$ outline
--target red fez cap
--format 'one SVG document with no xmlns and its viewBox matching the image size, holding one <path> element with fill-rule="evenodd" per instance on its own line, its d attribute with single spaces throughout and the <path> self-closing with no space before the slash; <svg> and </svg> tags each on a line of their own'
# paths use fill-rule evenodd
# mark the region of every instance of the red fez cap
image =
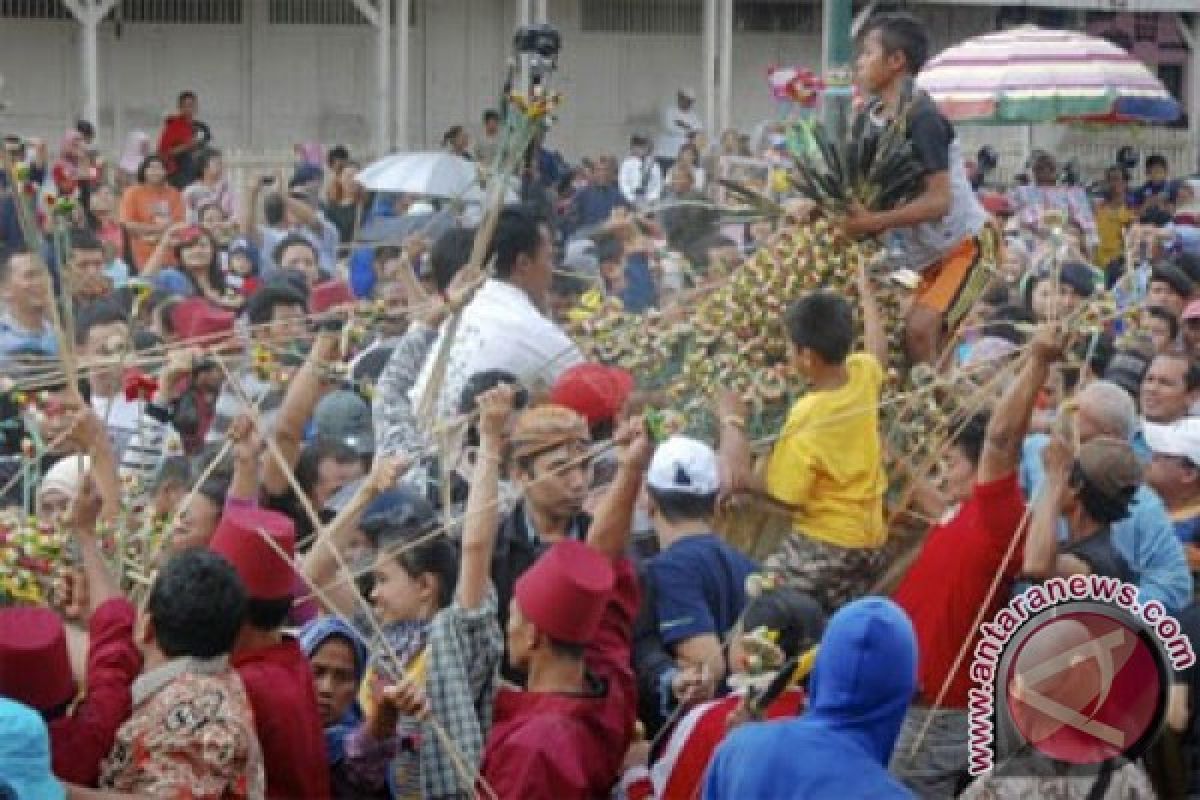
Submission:
<svg viewBox="0 0 1200 800">
<path fill-rule="evenodd" d="M 48 711 L 64 704 L 73 699 L 76 693 L 69 660 L 64 628 L 61 619 L 53 612 L 43 607 L 12 607 L 0 609 L 0 695 L 11 698 L 41 711 Z"/>
<path fill-rule="evenodd" d="M 338 280 L 330 280 L 312 286 L 309 304 L 311 313 L 321 313 L 341 305 L 354 303 L 355 299 L 349 287 L 345 282 Z"/>
<path fill-rule="evenodd" d="M 171 323 L 176 335 L 182 339 L 189 340 L 202 338 L 211 340 L 232 332 L 234 325 L 235 313 L 215 307 L 204 298 L 195 297 L 180 301 L 170 311 Z"/>
<path fill-rule="evenodd" d="M 632 374 L 622 368 L 593 363 L 584 363 L 569 368 L 560 375 L 550 392 L 550 402 L 572 409 L 587 419 L 589 425 L 614 420 L 631 393 L 635 383 Z"/>
<path fill-rule="evenodd" d="M 291 596 L 295 585 L 295 575 L 289 559 L 294 557 L 295 541 L 294 524 L 290 517 L 277 512 L 256 508 L 228 508 L 221 518 L 210 544 L 210 549 L 225 558 L 233 567 L 242 581 L 248 597 L 255 599 L 277 599 Z M 277 548 L 267 542 L 260 531 L 271 537 Z M 281 556 L 280 551 L 287 554 L 288 561 Z"/>
<path fill-rule="evenodd" d="M 519 578 L 515 586 L 514 596 L 521 612 L 538 630 L 559 641 L 574 644 L 583 644 L 591 640 L 609 602 L 615 578 L 611 563 L 603 554 L 581 542 L 565 540 L 554 545 Z"/>
</svg>

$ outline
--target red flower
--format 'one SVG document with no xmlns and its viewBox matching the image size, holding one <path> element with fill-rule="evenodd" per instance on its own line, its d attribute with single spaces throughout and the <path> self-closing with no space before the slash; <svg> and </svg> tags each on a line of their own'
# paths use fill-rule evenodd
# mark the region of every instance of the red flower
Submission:
<svg viewBox="0 0 1200 800">
<path fill-rule="evenodd" d="M 126 372 L 124 379 L 124 394 L 127 401 L 144 400 L 149 401 L 159 388 L 158 382 L 152 377 L 135 368 Z"/>
</svg>

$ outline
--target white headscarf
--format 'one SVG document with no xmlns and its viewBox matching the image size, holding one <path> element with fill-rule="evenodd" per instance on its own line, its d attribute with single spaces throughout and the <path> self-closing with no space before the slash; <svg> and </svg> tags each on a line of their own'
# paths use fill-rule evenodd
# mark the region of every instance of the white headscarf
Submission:
<svg viewBox="0 0 1200 800">
<path fill-rule="evenodd" d="M 148 134 L 140 130 L 136 130 L 127 134 L 118 164 L 119 168 L 129 173 L 136 173 L 150 152 Z"/>
<path fill-rule="evenodd" d="M 81 488 L 91 466 L 90 457 L 71 455 L 60 460 L 43 476 L 39 489 L 39 495 L 50 490 L 59 490 L 73 500 Z"/>
</svg>

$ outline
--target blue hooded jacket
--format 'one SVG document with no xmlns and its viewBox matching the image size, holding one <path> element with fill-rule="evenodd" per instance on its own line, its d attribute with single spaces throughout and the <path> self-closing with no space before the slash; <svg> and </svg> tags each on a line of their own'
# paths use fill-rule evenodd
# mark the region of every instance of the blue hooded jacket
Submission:
<svg viewBox="0 0 1200 800">
<path fill-rule="evenodd" d="M 777 798 L 905 798 L 914 796 L 886 769 L 917 682 L 916 669 L 917 652 L 914 628 L 901 608 L 884 597 L 868 597 L 849 603 L 832 616 L 822 639 L 810 683 L 810 708 L 797 719 L 745 725 L 729 736 L 718 749 L 706 775 L 703 796 L 707 800 L 751 798 L 770 800 Z"/>
</svg>

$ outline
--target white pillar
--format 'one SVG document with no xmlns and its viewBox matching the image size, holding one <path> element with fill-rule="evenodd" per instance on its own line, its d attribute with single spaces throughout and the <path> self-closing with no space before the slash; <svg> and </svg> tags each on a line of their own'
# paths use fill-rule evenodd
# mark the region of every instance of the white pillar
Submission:
<svg viewBox="0 0 1200 800">
<path fill-rule="evenodd" d="M 391 62 L 392 52 L 391 34 L 392 30 L 390 0 L 379 0 L 377 34 L 378 85 L 377 92 L 377 127 L 375 141 L 376 157 L 382 157 L 391 151 L 393 138 L 392 133 L 391 98 L 394 75 Z M 403 17 L 398 24 L 404 25 Z"/>
<path fill-rule="evenodd" d="M 84 99 L 82 117 L 98 127 L 99 105 L 98 57 L 98 21 L 92 13 L 88 12 L 81 21 L 81 50 L 82 84 Z"/>
<path fill-rule="evenodd" d="M 534 22 L 540 24 L 544 24 L 548 22 L 548 0 L 535 0 L 536 6 L 534 12 Z"/>
<path fill-rule="evenodd" d="M 409 24 L 412 0 L 397 0 L 397 17 L 395 25 L 395 56 L 394 107 L 395 125 L 394 134 L 396 149 L 404 150 L 409 147 L 409 93 L 410 71 L 410 37 Z"/>
<path fill-rule="evenodd" d="M 1200 14 L 1192 14 L 1190 59 L 1189 96 L 1188 105 L 1190 142 L 1192 149 L 1192 170 L 1200 170 Z M 1182 28 L 1182 18 L 1180 24 Z"/>
<path fill-rule="evenodd" d="M 110 12 L 117 0 L 64 0 L 64 4 L 81 26 L 80 54 L 81 68 L 81 87 L 83 95 L 82 116 L 98 128 L 99 127 L 98 26 L 103 17 Z"/>
<path fill-rule="evenodd" d="M 530 4 L 531 0 L 516 0 L 516 17 L 518 26 L 525 26 L 531 24 L 531 8 Z"/>
<path fill-rule="evenodd" d="M 731 105 L 732 101 L 732 57 L 734 0 L 721 0 L 720 17 L 720 40 L 719 93 L 720 97 L 718 127 L 709 129 L 709 141 L 718 142 L 721 131 L 733 126 Z"/>
<path fill-rule="evenodd" d="M 705 128 L 711 135 L 717 125 L 717 107 L 719 101 L 717 95 L 717 62 L 718 0 L 704 0 L 704 19 L 702 52 L 703 64 L 702 76 L 703 82 L 702 92 L 705 105 L 704 112 Z"/>
</svg>

